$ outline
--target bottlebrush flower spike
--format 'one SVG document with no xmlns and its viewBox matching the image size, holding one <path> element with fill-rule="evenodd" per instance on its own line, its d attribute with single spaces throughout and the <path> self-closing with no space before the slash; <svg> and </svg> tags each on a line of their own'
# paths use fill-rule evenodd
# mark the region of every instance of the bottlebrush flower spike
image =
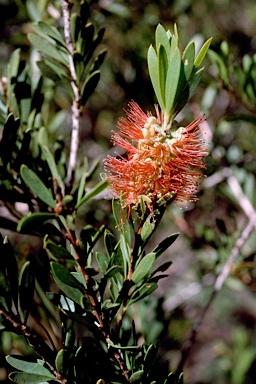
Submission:
<svg viewBox="0 0 256 384">
<path fill-rule="evenodd" d="M 155 201 L 167 194 L 176 193 L 175 201 L 185 203 L 197 200 L 198 183 L 202 175 L 201 169 L 206 168 L 202 158 L 208 155 L 206 145 L 200 134 L 199 124 L 205 120 L 204 116 L 199 117 L 186 127 L 182 127 L 166 132 L 163 116 L 156 105 L 156 117 L 149 113 L 144 113 L 137 103 L 133 101 L 128 104 L 127 118 L 121 118 L 118 122 L 119 131 L 113 135 L 113 144 L 127 151 L 127 157 L 120 156 L 116 157 L 108 156 L 105 160 L 106 179 L 110 182 L 110 190 L 116 198 L 121 199 L 122 208 L 138 205 L 143 195 L 148 205 L 152 209 Z"/>
</svg>

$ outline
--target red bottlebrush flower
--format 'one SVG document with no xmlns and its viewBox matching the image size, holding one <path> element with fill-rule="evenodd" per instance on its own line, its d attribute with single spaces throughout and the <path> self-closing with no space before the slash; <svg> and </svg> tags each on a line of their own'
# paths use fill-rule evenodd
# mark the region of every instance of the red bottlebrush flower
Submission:
<svg viewBox="0 0 256 384">
<path fill-rule="evenodd" d="M 175 202 L 186 202 L 197 200 L 198 183 L 202 175 L 201 170 L 206 167 L 202 158 L 208 155 L 207 148 L 200 134 L 199 124 L 204 121 L 205 117 L 201 116 L 186 127 L 181 127 L 168 133 L 164 123 L 164 119 L 156 106 L 156 118 L 150 113 L 144 113 L 137 103 L 131 101 L 128 106 L 127 118 L 121 118 L 118 122 L 119 131 L 113 135 L 113 144 L 127 150 L 127 157 L 116 157 L 108 156 L 105 160 L 106 179 L 110 182 L 110 190 L 116 198 L 121 198 L 123 208 L 138 204 L 142 196 L 146 197 L 149 206 L 153 207 L 154 201 L 170 193 L 176 193 Z"/>
</svg>

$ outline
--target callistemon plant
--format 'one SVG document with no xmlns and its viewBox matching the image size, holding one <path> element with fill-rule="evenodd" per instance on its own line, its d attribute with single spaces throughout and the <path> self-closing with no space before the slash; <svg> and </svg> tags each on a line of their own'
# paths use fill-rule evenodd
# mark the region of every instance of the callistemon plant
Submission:
<svg viewBox="0 0 256 384">
<path fill-rule="evenodd" d="M 170 193 L 176 202 L 187 202 L 196 200 L 198 189 L 198 181 L 202 175 L 201 171 L 205 166 L 202 158 L 207 155 L 207 148 L 198 125 L 204 121 L 205 116 L 199 116 L 185 128 L 174 123 L 174 118 L 187 102 L 192 95 L 201 78 L 203 68 L 199 68 L 210 44 L 210 39 L 205 43 L 195 59 L 195 47 L 193 42 L 189 43 L 182 56 L 178 47 L 178 35 L 176 27 L 173 36 L 160 25 L 156 28 L 156 51 L 151 45 L 148 51 L 148 60 L 149 72 L 159 106 L 155 105 L 155 116 L 150 112 L 145 113 L 136 102 L 132 101 L 128 104 L 127 118 L 121 118 L 118 123 L 119 131 L 113 135 L 113 144 L 128 151 L 126 157 L 115 157 L 109 156 L 105 161 L 106 177 L 110 184 L 110 188 L 115 198 L 120 198 L 122 207 L 137 207 L 142 198 L 149 208 L 153 210 L 156 201 Z"/>
<path fill-rule="evenodd" d="M 0 108 L 0 119 L 6 120 L 0 144 L 0 158 L 4 183 L 10 190 L 4 190 L 6 205 L 19 221 L 16 231 L 44 237 L 35 252 L 46 257 L 47 273 L 46 293 L 35 278 L 33 260 L 24 261 L 20 274 L 14 252 L 7 239 L 0 239 L 0 330 L 21 334 L 40 358 L 31 363 L 15 356 L 7 356 L 8 363 L 17 370 L 8 376 L 16 384 L 56 382 L 63 384 L 124 384 L 128 383 L 149 384 L 182 384 L 181 369 L 174 375 L 160 365 L 156 346 L 162 327 L 159 328 L 157 309 L 153 307 L 148 320 L 144 307 L 151 302 L 149 297 L 158 287 L 158 280 L 168 276 L 165 272 L 173 263 L 169 260 L 159 263 L 159 258 L 178 237 L 178 233 L 170 234 L 150 251 L 149 241 L 169 204 L 174 201 L 187 203 L 196 199 L 207 150 L 199 125 L 206 118 L 199 116 L 187 126 L 178 126 L 175 117 L 188 101 L 200 80 L 203 68 L 199 68 L 210 44 L 208 39 L 196 57 L 194 42 L 189 43 L 181 55 L 179 47 L 177 28 L 172 34 L 159 25 L 156 30 L 156 48 L 150 47 L 148 53 L 149 72 L 157 100 L 154 113 L 143 111 L 135 101 L 130 102 L 127 109 L 127 117 L 118 121 L 119 131 L 114 134 L 113 143 L 128 152 L 123 156 L 105 158 L 106 177 L 88 191 L 87 184 L 96 172 L 96 165 L 87 170 L 87 162 L 78 161 L 80 117 L 82 109 L 97 85 L 100 77 L 99 69 L 105 58 L 105 51 L 94 52 L 102 40 L 104 31 L 95 32 L 91 23 L 87 23 L 89 5 L 83 0 L 76 2 L 61 0 L 65 37 L 49 23 L 40 22 L 33 24 L 34 32 L 29 35 L 30 42 L 43 53 L 44 59 L 38 62 L 42 75 L 35 90 L 33 74 L 22 62 L 19 49 L 14 52 L 8 67 L 7 96 L 7 108 Z M 52 154 L 48 144 L 48 131 L 41 103 L 36 110 L 34 104 L 41 92 L 49 92 L 43 77 L 49 77 L 54 82 L 63 81 L 72 100 L 70 160 L 66 167 L 55 159 L 66 159 L 64 144 L 62 155 Z M 86 222 L 82 229 L 77 216 L 78 209 L 108 186 L 113 194 L 113 217 L 117 228 L 111 233 L 111 221 L 99 227 Z M 18 213 L 15 201 L 26 203 L 29 211 L 26 215 Z M 33 313 L 35 288 L 39 311 Z M 26 93 L 20 93 L 25 84 Z"/>
</svg>

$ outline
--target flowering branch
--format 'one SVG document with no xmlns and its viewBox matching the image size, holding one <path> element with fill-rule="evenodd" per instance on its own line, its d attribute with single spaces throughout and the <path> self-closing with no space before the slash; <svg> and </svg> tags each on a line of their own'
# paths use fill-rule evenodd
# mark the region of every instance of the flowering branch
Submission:
<svg viewBox="0 0 256 384">
<path fill-rule="evenodd" d="M 80 119 L 81 113 L 80 109 L 81 103 L 81 97 L 80 90 L 77 83 L 77 77 L 74 65 L 73 58 L 74 48 L 72 42 L 70 28 L 70 11 L 73 5 L 73 2 L 68 0 L 62 0 L 62 6 L 64 25 L 64 34 L 67 47 L 68 50 L 69 66 L 71 78 L 70 82 L 74 95 L 74 97 L 71 109 L 72 113 L 71 134 L 70 153 L 66 181 L 66 185 L 69 189 L 71 187 L 74 176 L 75 168 L 76 167 L 79 142 Z"/>
</svg>

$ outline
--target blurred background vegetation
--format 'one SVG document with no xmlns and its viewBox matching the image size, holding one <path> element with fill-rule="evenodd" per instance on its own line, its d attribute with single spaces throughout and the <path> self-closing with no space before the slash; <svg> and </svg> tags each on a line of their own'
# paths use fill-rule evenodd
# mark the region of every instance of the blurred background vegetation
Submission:
<svg viewBox="0 0 256 384">
<path fill-rule="evenodd" d="M 173 261 L 168 277 L 162 281 L 153 299 L 138 306 L 134 315 L 136 324 L 141 330 L 141 336 L 149 343 L 160 341 L 162 362 L 175 370 L 179 361 L 181 347 L 189 336 L 191 329 L 207 302 L 216 276 L 221 270 L 243 228 L 249 220 L 250 210 L 256 203 L 255 183 L 256 161 L 256 53 L 256 4 L 254 0 L 179 0 L 155 0 L 129 1 L 96 0 L 89 2 L 91 9 L 91 20 L 98 28 L 107 27 L 102 47 L 108 50 L 107 58 L 101 70 L 101 80 L 95 92 L 85 107 L 81 134 L 80 157 L 87 156 L 90 165 L 98 158 L 102 160 L 109 153 L 114 153 L 110 140 L 118 118 L 122 116 L 129 100 L 133 99 L 144 109 L 153 111 L 154 97 L 148 74 L 146 57 L 148 47 L 154 40 L 155 28 L 159 22 L 168 30 L 177 22 L 181 41 L 185 46 L 192 38 L 199 47 L 204 40 L 212 36 L 212 52 L 205 61 L 205 70 L 203 79 L 194 97 L 177 118 L 184 125 L 188 123 L 201 111 L 207 115 L 207 124 L 203 127 L 210 141 L 206 175 L 201 188 L 199 201 L 184 208 L 172 207 L 168 210 L 153 242 L 157 242 L 174 232 L 181 232 L 180 236 L 164 257 Z M 256 367 L 256 334 L 255 265 L 256 237 L 254 232 L 244 246 L 240 256 L 223 288 L 210 308 L 198 335 L 197 341 L 185 365 L 185 383 L 196 384 L 232 384 L 255 383 Z M 0 68 L 2 76 L 6 76 L 8 62 L 15 48 L 21 48 L 22 56 L 31 62 L 36 60 L 38 54 L 31 47 L 26 35 L 33 30 L 32 22 L 41 19 L 62 28 L 60 1 L 35 0 L 0 0 Z M 64 87 L 60 84 L 56 87 L 49 79 L 45 84 L 47 97 L 44 103 L 44 115 L 55 152 L 59 150 L 62 155 L 60 162 L 65 163 L 64 148 L 68 149 L 70 137 L 69 126 L 70 101 Z M 45 255 L 38 251 L 38 238 L 16 235 L 12 228 L 2 228 L 1 232 L 8 235 L 20 258 L 35 259 L 37 269 L 42 277 Z M 114 230 L 113 220 L 110 215 L 111 203 L 109 199 L 100 199 L 79 213 L 82 226 L 86 221 L 97 226 L 103 223 Z M 31 353 L 19 337 L 2 332 L 0 347 L 0 381 L 5 382 L 7 370 L 4 356 L 9 352 Z M 42 317 L 39 299 L 33 313 L 35 319 Z M 7 213 L 0 207 L 2 217 Z M 147 322 L 139 321 L 146 316 Z"/>
</svg>

